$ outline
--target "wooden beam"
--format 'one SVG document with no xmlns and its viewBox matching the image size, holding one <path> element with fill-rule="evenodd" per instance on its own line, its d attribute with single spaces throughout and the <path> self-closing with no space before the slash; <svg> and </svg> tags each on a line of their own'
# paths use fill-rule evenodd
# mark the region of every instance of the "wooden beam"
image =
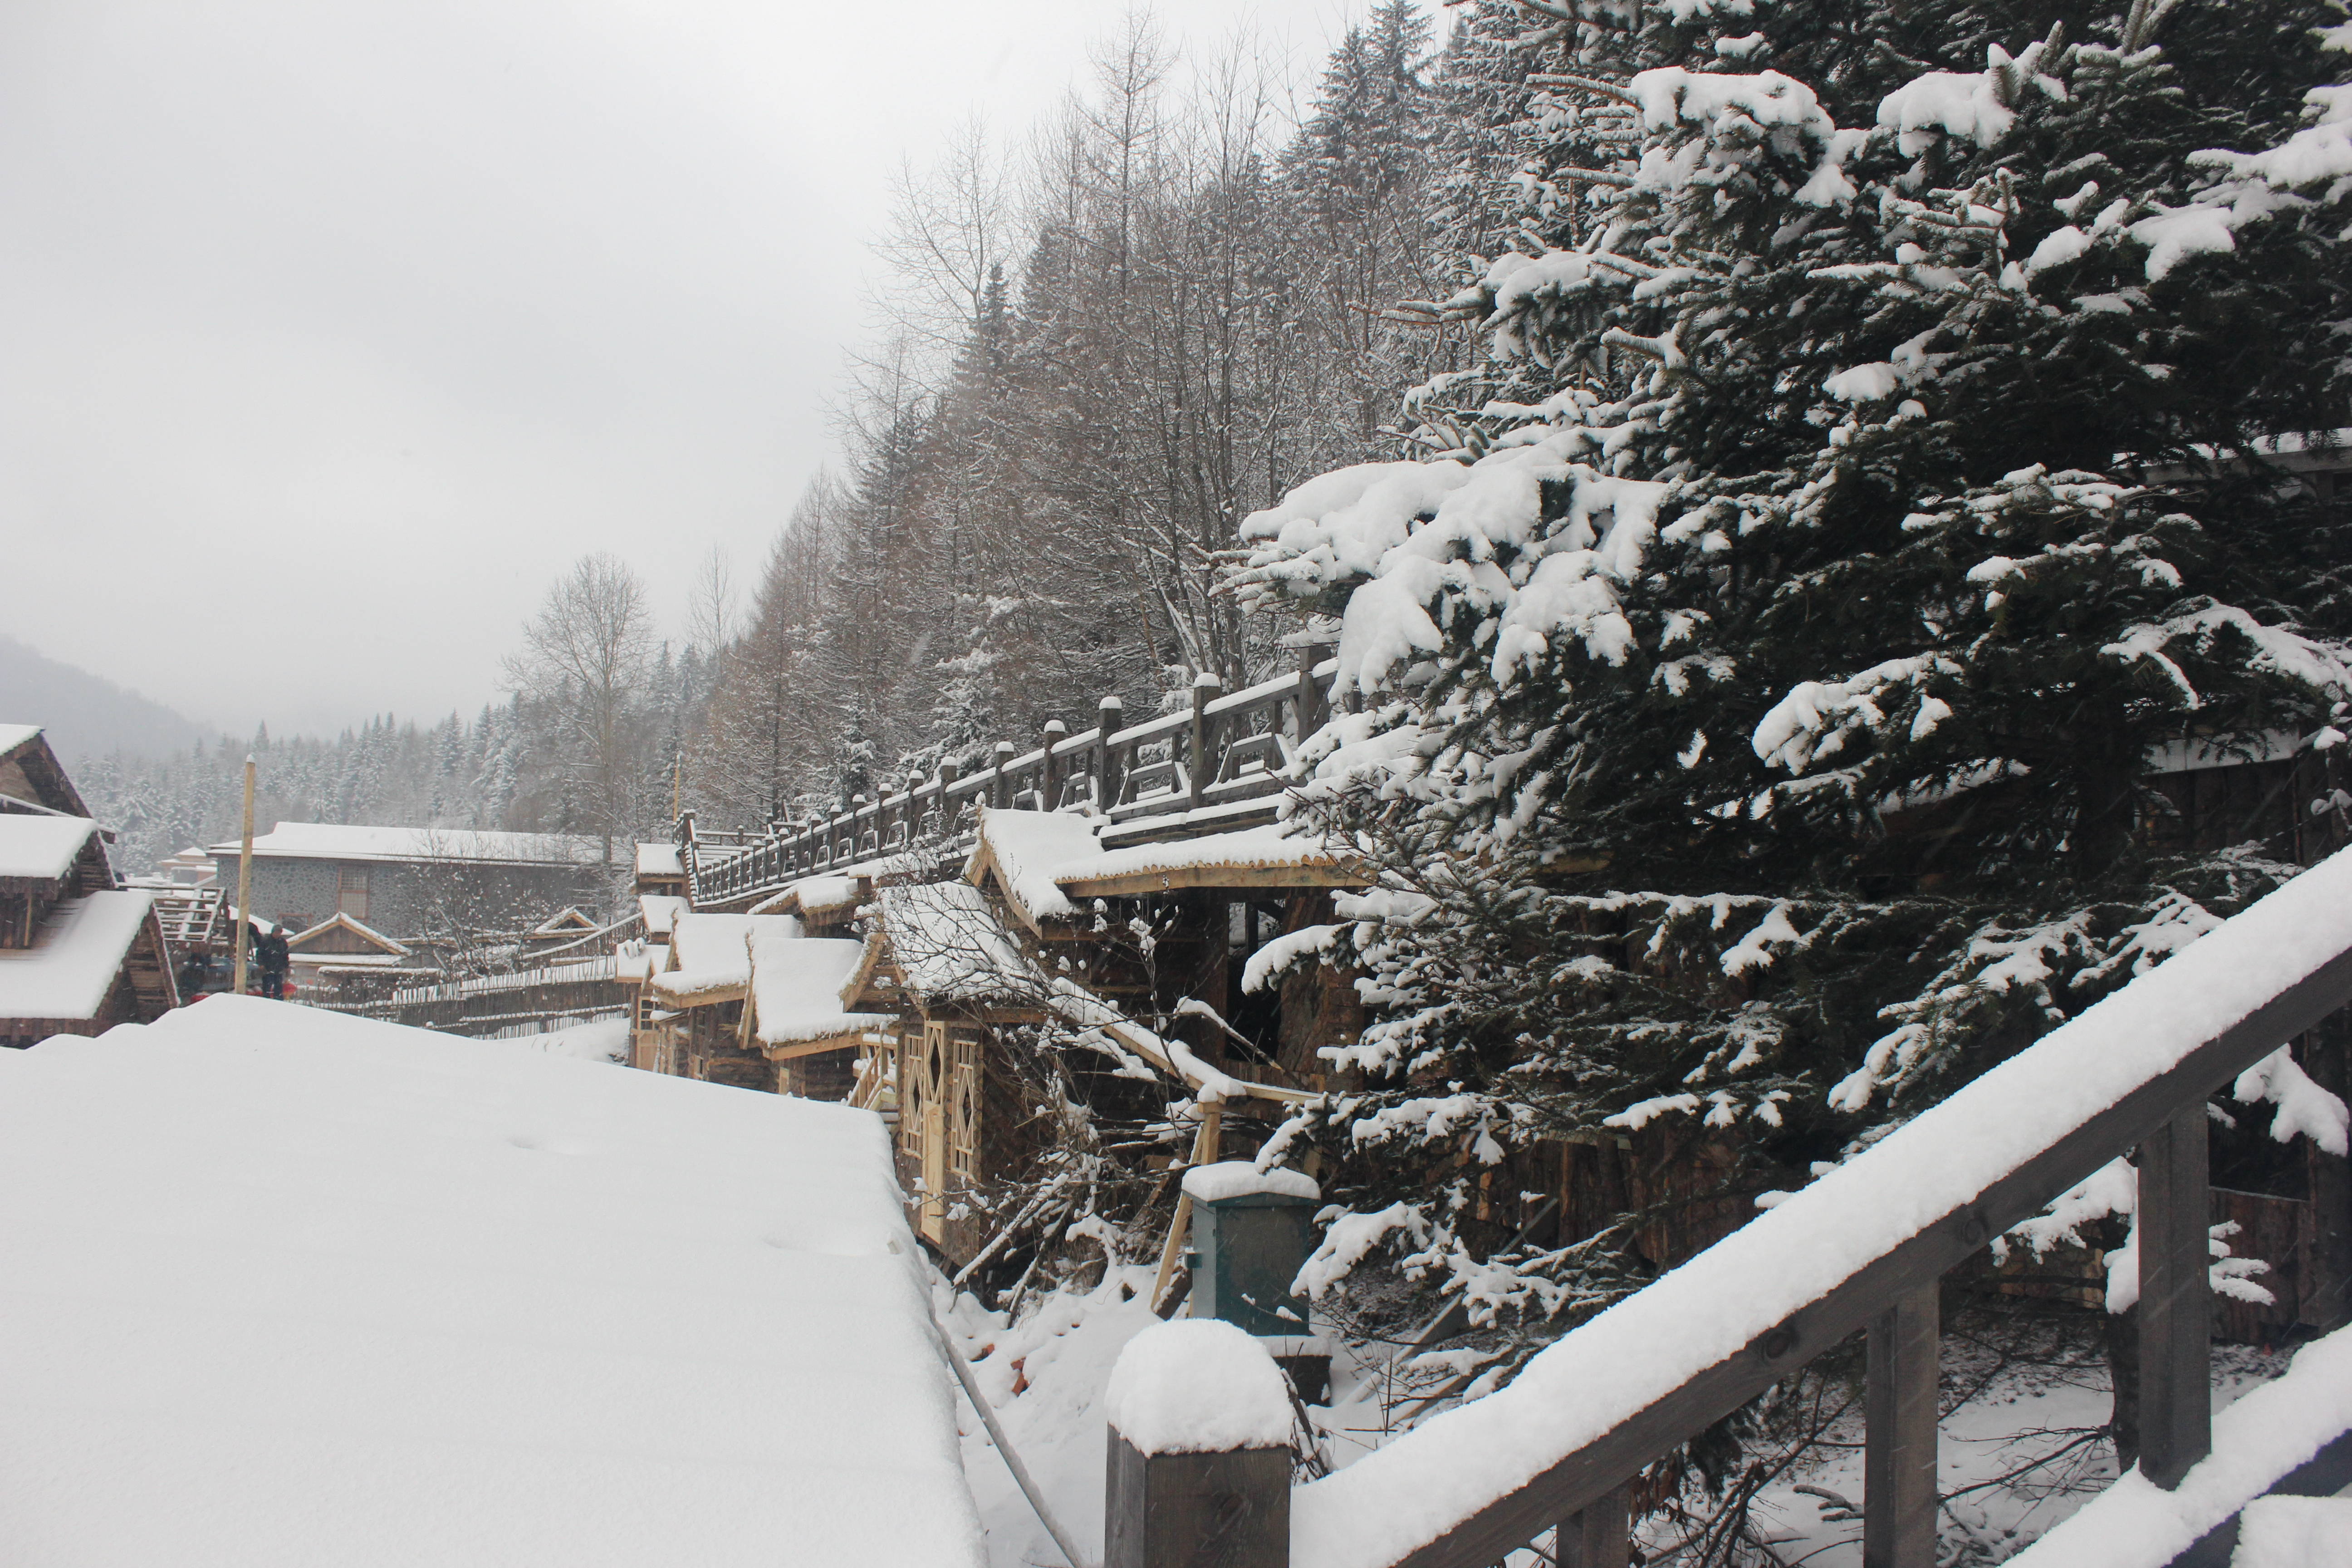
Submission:
<svg viewBox="0 0 2352 1568">
<path fill-rule="evenodd" d="M 1937 1285 L 1930 1284 L 1903 1294 L 1868 1323 L 1866 1359 L 1864 1568 L 1935 1568 L 1937 1531 L 1937 1448 L 1939 1311 Z"/>
<path fill-rule="evenodd" d="M 1372 879 L 1362 868 L 1327 864 L 1267 867 L 1201 866 L 1123 873 L 1115 876 L 1057 879 L 1057 883 L 1071 898 L 1138 897 L 1180 890 L 1369 887 Z"/>
<path fill-rule="evenodd" d="M 761 1045 L 761 1054 L 772 1062 L 782 1062 L 829 1052 L 861 1047 L 864 1043 L 862 1037 L 866 1031 L 862 1030 L 856 1034 L 830 1037 L 810 1041 L 792 1042 L 781 1045 Z"/>
<path fill-rule="evenodd" d="M 2177 1067 L 2143 1082 L 2051 1148 L 2025 1161 L 1973 1199 L 1939 1217 L 1752 1342 L 1399 1559 L 1392 1568 L 1486 1568 L 1594 1500 L 1693 1433 L 1725 1416 L 1858 1330 L 1900 1295 L 1937 1281 L 1999 1234 L 2039 1212 L 2051 1199 L 2157 1133 L 2181 1106 L 2193 1103 L 2201 1117 L 2203 1097 L 2352 999 L 2352 951 L 2331 960 L 2217 1037 L 2189 1052 Z"/>
<path fill-rule="evenodd" d="M 2211 1447 L 2210 1381 L 2210 1200 L 2207 1162 L 2207 1109 L 2201 1094 L 2178 1110 L 2140 1145 L 2137 1221 L 2140 1291 L 2137 1311 L 2140 1345 L 2139 1469 L 2158 1486 L 2170 1490 Z"/>
<path fill-rule="evenodd" d="M 1555 1535 L 1556 1559 L 1560 1568 L 1627 1568 L 1630 1560 L 1631 1529 L 1629 1488 L 1621 1485 L 1591 1502 L 1559 1525 Z"/>
</svg>

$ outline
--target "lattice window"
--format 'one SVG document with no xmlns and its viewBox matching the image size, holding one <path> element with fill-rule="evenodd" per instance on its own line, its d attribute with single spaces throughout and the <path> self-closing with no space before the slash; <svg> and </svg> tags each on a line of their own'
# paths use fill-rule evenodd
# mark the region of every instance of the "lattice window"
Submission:
<svg viewBox="0 0 2352 1568">
<path fill-rule="evenodd" d="M 981 1040 L 973 1035 L 959 1034 L 952 1042 L 953 1058 L 949 1103 L 949 1173 L 957 1185 L 969 1186 L 976 1181 L 980 1121 L 981 1075 L 980 1071 Z"/>
<path fill-rule="evenodd" d="M 898 1076 L 900 1088 L 898 1127 L 901 1150 L 919 1173 L 923 1153 L 923 1128 L 925 1118 L 927 1076 L 922 1067 L 923 1035 L 911 1032 L 899 1038 L 900 1067 Z"/>
</svg>

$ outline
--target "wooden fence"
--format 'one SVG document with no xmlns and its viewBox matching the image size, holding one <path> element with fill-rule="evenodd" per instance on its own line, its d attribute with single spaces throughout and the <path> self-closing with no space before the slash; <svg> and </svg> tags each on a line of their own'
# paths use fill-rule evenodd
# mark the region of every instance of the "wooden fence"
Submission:
<svg viewBox="0 0 2352 1568">
<path fill-rule="evenodd" d="M 627 1016 L 634 1003 L 636 986 L 619 978 L 615 958 L 607 954 L 532 970 L 395 990 L 388 1000 L 362 1005 L 358 1011 L 397 1023 L 458 1034 L 490 1036 L 528 1024 Z"/>
</svg>

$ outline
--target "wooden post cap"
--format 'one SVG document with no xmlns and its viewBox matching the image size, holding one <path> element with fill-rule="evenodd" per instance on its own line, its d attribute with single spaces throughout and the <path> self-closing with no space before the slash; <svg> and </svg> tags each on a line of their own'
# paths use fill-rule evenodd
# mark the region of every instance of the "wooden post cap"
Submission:
<svg viewBox="0 0 2352 1568">
<path fill-rule="evenodd" d="M 1231 1324 L 1203 1318 L 1152 1326 L 1129 1342 L 1114 1367 L 1105 1395 L 1108 1445 L 1104 1568 L 1182 1568 L 1211 1562 L 1231 1568 L 1286 1568 L 1288 1563 L 1292 1415 L 1288 1390 L 1273 1359 L 1255 1339 Z"/>
</svg>

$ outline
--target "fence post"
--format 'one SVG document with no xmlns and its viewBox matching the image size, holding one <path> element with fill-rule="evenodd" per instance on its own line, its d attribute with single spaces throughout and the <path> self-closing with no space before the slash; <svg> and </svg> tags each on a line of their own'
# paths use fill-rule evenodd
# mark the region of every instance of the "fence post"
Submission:
<svg viewBox="0 0 2352 1568">
<path fill-rule="evenodd" d="M 1935 1568 L 1938 1500 L 1937 1491 L 1939 1325 L 1938 1285 L 1933 1282 L 1901 1294 L 1868 1325 L 1866 1357 L 1864 1568 Z"/>
<path fill-rule="evenodd" d="M 1098 701 L 1097 741 L 1096 751 L 1095 774 L 1098 795 L 1097 805 L 1107 816 L 1118 802 L 1121 791 L 1121 770 L 1118 754 L 1110 743 L 1112 736 L 1123 724 L 1123 700 L 1113 694 Z"/>
<path fill-rule="evenodd" d="M 1103 1568 L 1288 1568 L 1292 1419 L 1288 1389 L 1266 1349 L 1237 1326 L 1213 1318 L 1158 1324 L 1129 1342 L 1114 1367 L 1105 1396 L 1108 1444 Z"/>
<path fill-rule="evenodd" d="M 1555 1531 L 1556 1560 L 1560 1568 L 1626 1568 L 1630 1561 L 1631 1526 L 1628 1485 L 1622 1484 L 1564 1521 Z"/>
<path fill-rule="evenodd" d="M 1189 805 L 1196 809 L 1203 804 L 1210 763 L 1210 721 L 1206 713 L 1206 706 L 1221 693 L 1222 682 L 1214 673 L 1203 671 L 1195 676 L 1192 690 L 1192 719 L 1190 733 Z"/>
<path fill-rule="evenodd" d="M 1011 803 L 1011 782 L 1006 770 L 1014 753 L 1014 748 L 1010 741 L 999 741 L 993 748 L 993 763 L 995 771 L 989 786 L 989 804 L 992 809 L 1008 809 Z"/>
<path fill-rule="evenodd" d="M 2210 1207 L 2206 1100 L 2200 1095 L 2139 1146 L 2137 1213 L 2140 1293 L 2137 1308 L 2141 1368 L 2139 1468 L 2157 1485 L 2169 1490 L 2210 1450 Z"/>
<path fill-rule="evenodd" d="M 1055 719 L 1046 721 L 1043 727 L 1039 792 L 1039 810 L 1055 811 L 1059 804 L 1055 792 L 1056 780 L 1055 746 L 1067 736 L 1067 726 L 1062 720 Z"/>
<path fill-rule="evenodd" d="M 1315 667 L 1332 652 L 1330 645 L 1305 644 L 1299 649 L 1298 685 L 1296 705 L 1297 732 L 1295 739 L 1302 743 L 1328 722 L 1329 716 L 1328 696 L 1314 677 Z"/>
</svg>

